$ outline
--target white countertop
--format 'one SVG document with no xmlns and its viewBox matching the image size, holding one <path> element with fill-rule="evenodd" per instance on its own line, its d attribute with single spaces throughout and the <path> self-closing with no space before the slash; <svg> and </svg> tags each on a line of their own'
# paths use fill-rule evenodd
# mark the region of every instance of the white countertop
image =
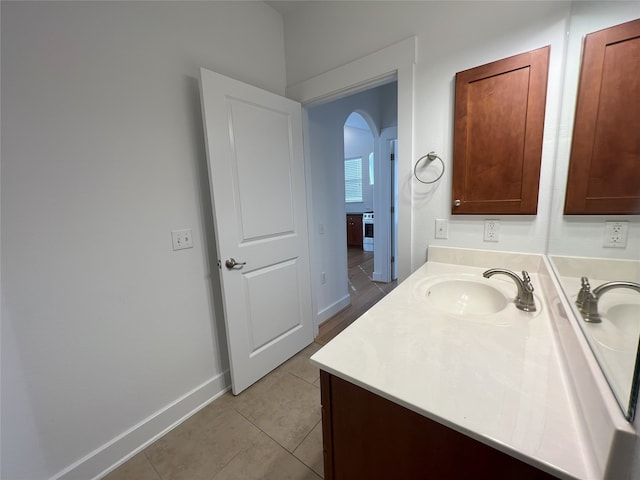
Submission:
<svg viewBox="0 0 640 480">
<path fill-rule="evenodd" d="M 486 267 L 429 261 L 344 331 L 311 357 L 311 361 L 315 366 L 561 478 L 596 479 L 590 466 L 587 444 L 583 441 L 579 420 L 564 376 L 565 372 L 554 336 L 549 309 L 542 298 L 542 289 L 535 289 L 538 312 L 528 313 L 519 310 L 511 303 L 502 312 L 482 317 L 463 317 L 439 312 L 425 297 L 425 284 L 435 278 L 472 274 L 481 279 Z M 537 269 L 519 265 L 491 265 L 517 271 L 528 268 L 534 287 L 538 286 Z M 492 277 L 515 296 L 516 284 L 504 275 Z M 533 255 L 527 255 L 526 261 L 538 265 Z"/>
</svg>

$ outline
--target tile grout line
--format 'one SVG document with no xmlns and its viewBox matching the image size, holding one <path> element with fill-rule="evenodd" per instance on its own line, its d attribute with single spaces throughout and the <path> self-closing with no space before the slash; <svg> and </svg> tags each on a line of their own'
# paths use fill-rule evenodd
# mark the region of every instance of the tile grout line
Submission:
<svg viewBox="0 0 640 480">
<path fill-rule="evenodd" d="M 323 420 L 319 420 L 304 437 L 296 447 L 292 453 L 295 457 L 295 450 L 297 450 L 307 438 L 311 433 L 318 425 Z"/>
<path fill-rule="evenodd" d="M 313 472 L 320 478 L 324 478 L 324 475 L 321 475 L 316 472 L 311 465 L 307 465 L 304 461 L 295 455 L 295 450 L 297 450 L 304 442 L 318 425 L 322 423 L 322 419 L 321 418 L 314 426 L 304 438 L 296 448 L 292 454 L 292 455 Z"/>
<path fill-rule="evenodd" d="M 292 372 L 288 371 L 285 373 L 288 373 L 294 377 L 305 382 L 306 383 L 316 387 L 315 382 L 316 380 L 317 382 L 317 378 L 312 382 L 310 382 L 304 378 Z M 318 373 L 318 378 L 319 376 L 319 371 Z M 309 360 L 309 358 L 306 359 Z"/>
<path fill-rule="evenodd" d="M 219 476 L 222 471 L 229 465 L 230 465 L 232 461 L 236 458 L 242 453 L 244 453 L 246 449 L 241 449 L 234 455 L 233 455 L 231 459 L 227 462 L 219 469 L 217 473 L 215 473 L 211 478 L 210 476 L 210 480 L 215 480 L 215 478 Z M 253 442 L 251 442 L 252 447 L 253 446 Z"/>
<path fill-rule="evenodd" d="M 234 410 L 241 416 L 259 430 L 265 435 L 273 441 L 279 446 L 288 454 L 304 466 L 320 479 L 325 478 L 320 476 L 315 471 L 315 470 L 306 464 L 294 454 L 294 451 L 300 446 L 313 430 L 322 420 L 318 421 L 305 436 L 303 440 L 291 451 L 257 425 L 256 425 L 248 418 L 240 412 L 234 407 Z M 211 480 L 215 480 L 214 476 Z"/>
<path fill-rule="evenodd" d="M 306 439 L 317 426 L 322 421 L 320 420 L 314 426 L 300 443 L 294 450 L 295 451 L 290 453 L 295 459 L 307 468 L 314 474 L 319 478 L 323 479 L 324 475 L 320 476 L 311 466 L 306 464 L 303 460 L 296 456 L 294 452 L 298 449 Z"/>
<path fill-rule="evenodd" d="M 270 438 L 280 446 L 286 451 L 295 456 L 293 452 L 301 445 L 311 432 L 321 421 L 320 419 L 307 433 L 300 443 L 295 446 L 291 452 L 287 447 L 283 445 L 278 441 L 266 432 L 258 425 L 257 425 L 234 406 L 233 409 L 235 411 L 252 425 L 258 429 Z M 296 378 L 317 389 L 320 389 L 317 386 L 288 371 L 284 373 L 286 373 L 291 375 Z"/>
<path fill-rule="evenodd" d="M 155 472 L 160 480 L 164 480 L 164 478 L 160 472 L 157 469 L 153 462 L 149 457 L 146 452 L 147 449 L 145 448 L 142 452 L 144 455 L 147 461 L 148 461 L 152 468 Z"/>
<path fill-rule="evenodd" d="M 260 427 L 260 426 L 257 425 L 243 414 L 241 412 L 234 408 L 235 411 L 247 421 L 265 435 L 272 440 L 279 446 L 285 450 L 289 454 L 293 455 L 293 452 L 283 445 Z"/>
</svg>

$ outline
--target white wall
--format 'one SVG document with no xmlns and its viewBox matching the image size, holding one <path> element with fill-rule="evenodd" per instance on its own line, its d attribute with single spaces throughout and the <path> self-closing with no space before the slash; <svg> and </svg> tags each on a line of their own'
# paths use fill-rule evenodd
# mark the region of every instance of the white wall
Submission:
<svg viewBox="0 0 640 480">
<path fill-rule="evenodd" d="M 197 76 L 201 66 L 283 95 L 285 88 L 284 44 L 281 15 L 261 2 L 1 2 L 2 84 L 2 228 L 2 479 L 91 478 L 227 387 L 227 358 L 224 328 L 216 294 L 217 274 Z M 172 252 L 170 230 L 193 228 L 194 249 Z"/>
<path fill-rule="evenodd" d="M 290 86 L 416 34 L 418 56 L 415 71 L 414 160 L 432 150 L 443 158 L 448 170 L 437 185 L 429 187 L 413 181 L 412 208 L 411 268 L 415 269 L 425 261 L 427 246 L 438 245 L 531 252 L 544 252 L 546 248 L 556 145 L 558 118 L 560 111 L 565 40 L 570 4 L 566 2 L 404 2 L 400 5 L 394 2 L 315 2 L 307 7 L 292 11 L 285 19 L 285 47 L 287 62 L 287 82 Z M 500 243 L 483 242 L 483 216 L 451 216 L 451 173 L 454 77 L 456 72 L 550 44 L 551 54 L 538 216 L 494 217 L 502 220 Z M 435 218 L 450 219 L 449 240 L 438 240 L 434 237 Z M 411 178 L 412 171 L 400 171 L 399 178 Z"/>
</svg>

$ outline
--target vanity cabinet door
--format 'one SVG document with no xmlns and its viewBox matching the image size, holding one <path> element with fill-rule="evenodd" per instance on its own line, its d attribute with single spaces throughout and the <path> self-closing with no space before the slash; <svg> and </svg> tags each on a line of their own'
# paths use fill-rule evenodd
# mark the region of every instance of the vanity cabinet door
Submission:
<svg viewBox="0 0 640 480">
<path fill-rule="evenodd" d="M 584 42 L 583 57 L 579 83 L 565 204 L 565 214 L 640 214 L 640 19 L 586 35 Z"/>
<path fill-rule="evenodd" d="M 343 480 L 366 479 L 370 480 L 409 479 L 413 480 L 424 479 L 452 480 L 467 479 L 518 480 L 550 480 L 556 478 L 527 464 L 353 384 L 321 370 L 322 428 L 323 432 L 324 480 Z"/>
<path fill-rule="evenodd" d="M 550 46 L 542 48 L 456 73 L 453 168 L 453 214 L 536 214 L 538 194 Z"/>
</svg>

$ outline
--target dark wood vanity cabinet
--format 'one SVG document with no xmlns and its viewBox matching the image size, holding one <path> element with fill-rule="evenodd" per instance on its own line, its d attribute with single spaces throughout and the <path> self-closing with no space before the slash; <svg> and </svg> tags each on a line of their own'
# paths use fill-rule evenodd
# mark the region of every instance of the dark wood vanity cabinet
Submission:
<svg viewBox="0 0 640 480">
<path fill-rule="evenodd" d="M 346 217 L 347 246 L 363 247 L 363 233 L 362 214 L 347 214 Z"/>
<path fill-rule="evenodd" d="M 640 214 L 640 19 L 585 35 L 582 64 L 579 82 L 565 203 L 565 214 Z"/>
<path fill-rule="evenodd" d="M 321 391 L 324 469 L 325 480 L 347 480 L 366 479 L 370 480 L 409 479 L 414 480 L 423 479 L 456 480 L 462 479 L 523 480 L 546 480 L 556 478 L 512 457 L 335 376 L 321 371 Z"/>
<path fill-rule="evenodd" d="M 455 83 L 455 99 L 452 214 L 536 214 L 537 208 L 550 46 L 542 48 L 457 73 Z"/>
</svg>

